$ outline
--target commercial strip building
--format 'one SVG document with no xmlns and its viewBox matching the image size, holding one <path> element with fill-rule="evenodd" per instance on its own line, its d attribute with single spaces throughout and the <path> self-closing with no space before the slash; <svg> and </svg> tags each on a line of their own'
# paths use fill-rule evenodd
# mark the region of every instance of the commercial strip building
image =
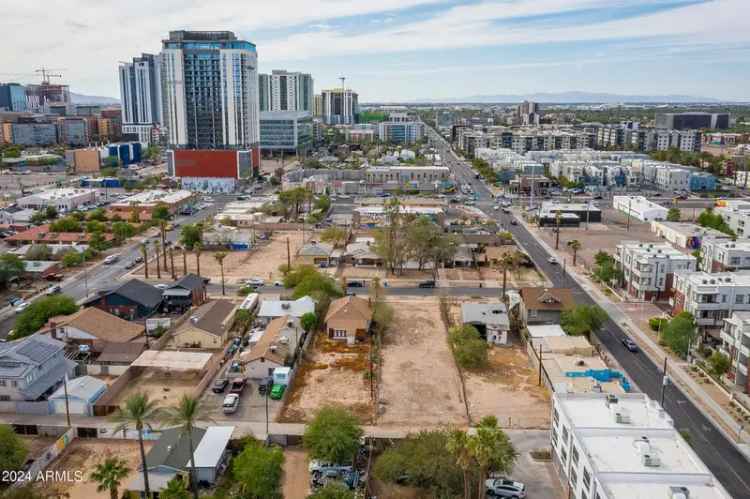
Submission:
<svg viewBox="0 0 750 499">
<path fill-rule="evenodd" d="M 698 327 L 703 331 L 723 327 L 723 321 L 737 311 L 750 311 L 750 271 L 745 271 L 710 273 L 700 271 L 696 272 L 678 272 L 674 274 L 673 296 L 670 300 L 671 312 L 673 316 L 685 311 L 692 314 Z"/>
<path fill-rule="evenodd" d="M 260 149 L 265 152 L 283 152 L 302 155 L 306 154 L 312 149 L 313 143 L 312 117 L 309 111 L 262 111 L 260 115 Z"/>
<path fill-rule="evenodd" d="M 730 359 L 731 363 L 729 371 L 725 376 L 725 380 L 727 380 L 736 387 L 746 393 L 750 393 L 750 377 L 747 370 L 750 369 L 750 312 L 734 312 L 730 317 L 725 319 L 723 328 L 720 334 L 721 342 L 718 350 L 723 353 Z"/>
<path fill-rule="evenodd" d="M 174 214 L 180 211 L 185 207 L 194 203 L 197 197 L 193 192 L 186 190 L 181 190 L 169 191 L 157 189 L 141 192 L 111 204 L 109 208 L 116 214 L 120 215 L 123 219 L 128 219 L 132 212 L 138 212 L 141 217 L 149 218 L 156 207 L 163 205 L 167 207 L 170 213 Z"/>
<path fill-rule="evenodd" d="M 696 270 L 697 262 L 696 257 L 682 252 L 665 243 L 645 243 L 637 241 L 624 241 L 617 245 L 614 257 L 623 273 L 622 287 L 626 289 L 628 294 L 638 299 L 648 301 L 658 301 L 668 299 L 672 294 L 674 273 L 680 271 L 691 272 Z"/>
<path fill-rule="evenodd" d="M 93 189 L 69 188 L 54 188 L 20 198 L 16 202 L 20 207 L 37 210 L 49 207 L 55 208 L 58 212 L 63 213 L 77 210 L 83 205 L 96 203 L 97 192 Z"/>
<path fill-rule="evenodd" d="M 560 203 L 552 201 L 546 201 L 541 204 L 538 214 L 538 218 L 540 227 L 551 226 L 577 227 L 582 223 L 598 223 L 602 222 L 601 211 L 594 203 Z"/>
<path fill-rule="evenodd" d="M 651 232 L 671 243 L 675 248 L 689 250 L 697 250 L 701 248 L 703 241 L 708 239 L 719 240 L 724 239 L 729 240 L 729 236 L 717 230 L 709 228 L 705 228 L 693 223 L 685 222 L 673 222 L 657 220 L 651 222 Z"/>
<path fill-rule="evenodd" d="M 647 222 L 657 220 L 667 220 L 668 209 L 656 203 L 652 202 L 643 196 L 613 196 L 613 208 L 617 210 L 621 211 L 627 215 L 643 222 Z"/>
<path fill-rule="evenodd" d="M 644 394 L 621 394 L 587 393 L 583 394 L 555 393 L 553 397 L 551 440 L 553 452 L 553 466 L 562 480 L 567 497 L 579 499 L 653 499 L 657 498 L 678 499 L 698 498 L 705 499 L 727 499 L 731 497 L 676 429 L 672 420 L 658 403 L 650 399 Z"/>
<path fill-rule="evenodd" d="M 259 73 L 259 94 L 260 112 L 273 111 L 284 111 L 309 112 L 312 116 L 314 104 L 314 80 L 310 74 L 298 72 L 289 72 L 285 70 L 273 70 L 271 74 Z"/>
<path fill-rule="evenodd" d="M 162 44 L 161 59 L 164 123 L 168 130 L 169 143 L 174 146 L 198 149 L 256 149 L 260 141 L 259 128 L 257 55 L 255 44 L 237 38 L 234 33 L 227 31 L 172 31 Z"/>
</svg>

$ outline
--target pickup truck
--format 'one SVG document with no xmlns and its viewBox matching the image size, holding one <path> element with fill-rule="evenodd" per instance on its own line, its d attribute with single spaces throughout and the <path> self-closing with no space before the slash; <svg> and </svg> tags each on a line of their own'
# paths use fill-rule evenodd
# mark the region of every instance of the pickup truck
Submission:
<svg viewBox="0 0 750 499">
<path fill-rule="evenodd" d="M 246 386 L 246 379 L 242 377 L 236 377 L 231 382 L 230 389 L 230 393 L 241 394 L 244 390 Z"/>
</svg>

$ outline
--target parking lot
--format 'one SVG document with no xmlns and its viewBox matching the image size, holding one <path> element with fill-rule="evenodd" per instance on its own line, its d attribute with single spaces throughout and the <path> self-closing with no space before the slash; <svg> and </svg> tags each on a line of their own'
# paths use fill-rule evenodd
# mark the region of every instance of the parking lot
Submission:
<svg viewBox="0 0 750 499">
<path fill-rule="evenodd" d="M 201 397 L 201 402 L 206 409 L 208 417 L 216 421 L 266 421 L 266 402 L 268 402 L 269 421 L 275 421 L 282 407 L 282 401 L 273 399 L 260 395 L 257 384 L 248 381 L 240 397 L 240 403 L 236 412 L 232 414 L 224 414 L 222 406 L 225 396 L 230 393 L 228 385 L 222 393 L 214 393 L 210 384 Z M 232 376 L 224 373 L 230 367 L 227 365 L 218 373 L 217 378 L 226 377 L 231 380 Z"/>
</svg>

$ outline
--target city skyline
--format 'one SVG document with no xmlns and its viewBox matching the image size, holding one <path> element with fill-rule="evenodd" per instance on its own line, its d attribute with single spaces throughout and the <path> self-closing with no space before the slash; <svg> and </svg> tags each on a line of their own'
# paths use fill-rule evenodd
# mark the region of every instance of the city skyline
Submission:
<svg viewBox="0 0 750 499">
<path fill-rule="evenodd" d="M 442 1 L 438 0 L 332 1 L 305 2 L 289 0 L 248 8 L 241 2 L 232 0 L 204 6 L 197 2 L 167 2 L 156 4 L 137 1 L 125 5 L 74 0 L 63 15 L 40 3 L 19 4 L 5 14 L 0 26 L 7 45 L 24 38 L 30 22 L 36 26 L 34 38 L 24 42 L 23 49 L 3 51 L 0 55 L 0 81 L 35 82 L 34 69 L 44 66 L 63 69 L 64 79 L 76 93 L 118 97 L 118 62 L 142 53 L 156 53 L 170 29 L 226 29 L 258 45 L 259 72 L 283 69 L 313 74 L 318 90 L 340 85 L 338 76 L 347 76 L 347 86 L 356 89 L 363 101 L 437 100 L 481 95 L 579 91 L 643 95 L 681 94 L 729 100 L 750 99 L 742 83 L 750 77 L 750 69 L 744 63 L 750 54 L 750 35 L 744 25 L 750 6 L 741 0 L 592 0 Z"/>
</svg>

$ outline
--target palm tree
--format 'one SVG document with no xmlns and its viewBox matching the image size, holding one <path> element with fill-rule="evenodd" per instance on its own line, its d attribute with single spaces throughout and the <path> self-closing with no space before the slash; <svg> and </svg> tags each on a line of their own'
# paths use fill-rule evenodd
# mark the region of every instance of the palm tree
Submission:
<svg viewBox="0 0 750 499">
<path fill-rule="evenodd" d="M 143 242 L 140 247 L 144 262 L 144 271 L 145 279 L 147 280 L 149 279 L 148 266 L 148 242 Z"/>
<path fill-rule="evenodd" d="M 206 418 L 206 414 L 198 399 L 183 394 L 176 407 L 167 409 L 166 420 L 167 425 L 180 427 L 181 434 L 187 436 L 189 445 L 190 455 L 190 483 L 194 498 L 198 498 L 197 482 L 198 482 L 195 472 L 193 432 L 197 420 Z"/>
<path fill-rule="evenodd" d="M 183 275 L 187 275 L 187 250 L 185 246 L 180 246 L 176 249 L 180 250 L 183 258 Z"/>
<path fill-rule="evenodd" d="M 570 247 L 573 253 L 573 266 L 575 267 L 577 260 L 577 252 L 580 250 L 582 246 L 579 240 L 574 240 L 567 241 L 567 246 Z"/>
<path fill-rule="evenodd" d="M 127 476 L 130 471 L 125 460 L 117 457 L 110 456 L 97 465 L 90 478 L 94 481 L 98 483 L 97 488 L 97 492 L 109 491 L 111 499 L 119 499 L 118 489 L 122 480 Z"/>
<path fill-rule="evenodd" d="M 176 280 L 176 277 L 174 265 L 174 250 L 173 245 L 170 245 L 169 248 L 170 265 L 171 271 L 171 275 L 173 280 Z"/>
<path fill-rule="evenodd" d="M 150 488 L 148 478 L 148 471 L 145 450 L 143 442 L 143 435 L 144 429 L 152 429 L 151 424 L 160 418 L 161 412 L 156 401 L 152 401 L 146 393 L 135 393 L 128 398 L 118 409 L 113 418 L 117 425 L 113 430 L 116 433 L 120 431 L 124 433 L 130 428 L 134 427 L 138 433 L 138 438 L 141 460 L 142 471 L 144 480 L 144 487 L 145 497 L 150 498 Z"/>
<path fill-rule="evenodd" d="M 155 241 L 153 244 L 155 249 L 156 255 L 156 263 L 157 279 L 161 279 L 160 255 L 160 249 L 161 245 L 159 241 Z"/>
<path fill-rule="evenodd" d="M 176 477 L 167 483 L 167 487 L 159 491 L 159 495 L 160 499 L 190 499 L 190 495 L 187 490 L 184 481 Z"/>
<path fill-rule="evenodd" d="M 518 455 L 508 437 L 502 429 L 497 426 L 497 420 L 494 416 L 483 417 L 476 429 L 476 433 L 468 437 L 467 449 L 479 468 L 478 494 L 478 499 L 485 499 L 486 493 L 485 480 L 490 469 L 503 473 L 507 473 L 511 471 Z"/>
<path fill-rule="evenodd" d="M 194 244 L 193 249 L 195 253 L 196 258 L 197 274 L 200 278 L 201 273 L 200 266 L 200 258 L 202 250 L 202 243 L 198 242 Z"/>
<path fill-rule="evenodd" d="M 221 277 L 222 291 L 222 295 L 225 295 L 225 286 L 224 269 L 223 262 L 228 253 L 221 251 L 214 254 L 214 259 L 219 263 L 220 267 Z"/>
<path fill-rule="evenodd" d="M 160 220 L 159 225 L 161 238 L 161 242 L 163 250 L 163 263 L 166 272 L 168 268 L 167 259 L 167 249 L 166 232 L 167 222 L 164 220 Z"/>
<path fill-rule="evenodd" d="M 518 264 L 518 258 L 516 253 L 505 252 L 501 258 L 499 262 L 499 266 L 503 272 L 502 299 L 504 300 L 506 296 L 507 284 L 507 272 L 516 268 Z"/>
<path fill-rule="evenodd" d="M 452 430 L 448 437 L 447 451 L 455 457 L 457 465 L 460 467 L 463 473 L 464 495 L 464 499 L 470 499 L 471 495 L 470 486 L 470 470 L 473 465 L 473 459 L 468 449 L 468 436 L 466 432 L 459 430 Z"/>
</svg>

